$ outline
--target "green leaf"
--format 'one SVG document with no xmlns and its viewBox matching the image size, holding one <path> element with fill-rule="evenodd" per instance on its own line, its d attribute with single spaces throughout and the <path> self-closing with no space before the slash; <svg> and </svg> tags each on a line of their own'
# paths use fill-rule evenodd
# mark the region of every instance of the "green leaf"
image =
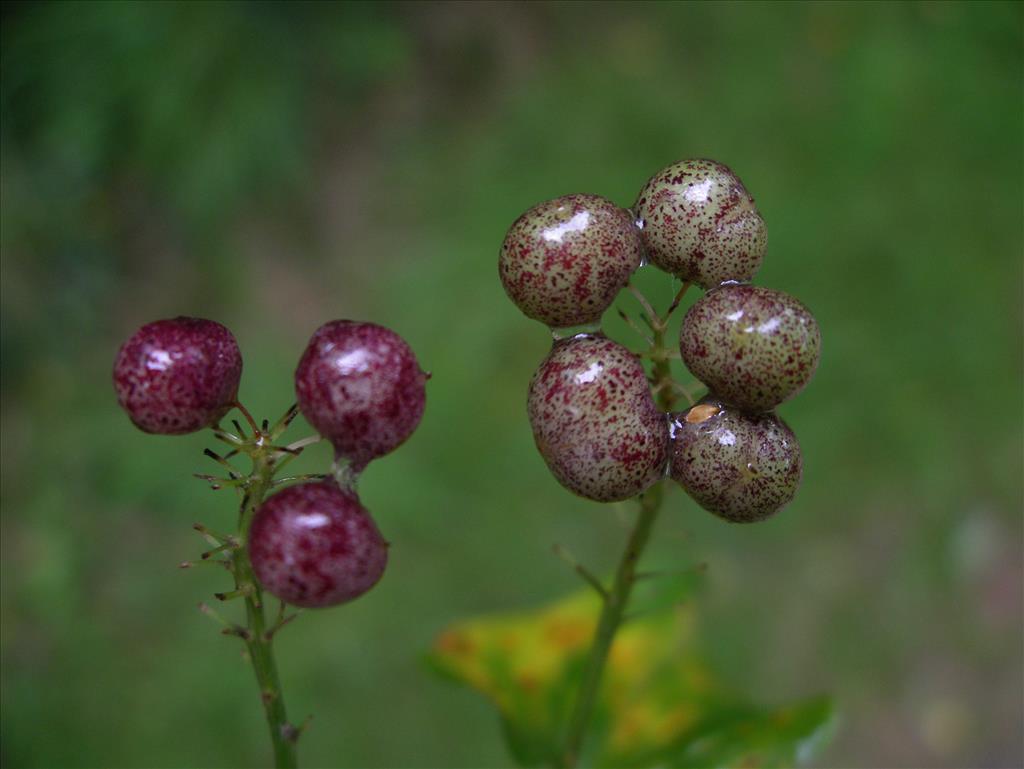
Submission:
<svg viewBox="0 0 1024 769">
<path fill-rule="evenodd" d="M 778 709 L 757 708 L 723 686 L 706 666 L 696 642 L 696 613 L 693 603 L 678 603 L 692 595 L 698 581 L 691 573 L 639 591 L 633 604 L 658 606 L 622 626 L 612 647 L 582 763 L 598 766 L 635 767 L 658 765 L 677 767 L 761 767 L 792 763 L 804 759 L 827 735 L 833 712 L 829 701 L 821 698 Z M 498 708 L 509 749 L 519 765 L 530 767 L 557 764 L 579 677 L 601 609 L 600 599 L 589 589 L 536 611 L 495 614 L 460 622 L 440 635 L 427 659 L 437 673 L 479 691 Z"/>
<path fill-rule="evenodd" d="M 680 751 L 669 759 L 669 765 L 676 769 L 722 767 L 761 767 L 788 766 L 806 762 L 821 745 L 830 737 L 834 720 L 833 709 L 829 698 L 819 697 L 790 707 L 758 712 L 723 714 L 705 730 L 682 746 Z"/>
</svg>

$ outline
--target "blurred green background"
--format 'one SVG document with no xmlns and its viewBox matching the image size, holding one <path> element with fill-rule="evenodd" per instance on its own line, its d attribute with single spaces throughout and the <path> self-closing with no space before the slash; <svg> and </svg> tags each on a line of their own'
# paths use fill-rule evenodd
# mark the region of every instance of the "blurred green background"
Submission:
<svg viewBox="0 0 1024 769">
<path fill-rule="evenodd" d="M 227 574 L 175 569 L 203 547 L 189 525 L 231 526 L 235 502 L 188 476 L 204 470 L 204 435 L 168 439 L 139 434 L 117 408 L 109 379 L 116 346 L 142 322 L 184 313 L 212 317 L 234 329 L 246 357 L 241 397 L 256 414 L 275 417 L 292 402 L 291 373 L 311 331 L 334 317 L 371 319 L 400 331 L 433 374 L 424 422 L 407 445 L 367 470 L 360 492 L 394 547 L 387 577 L 370 596 L 343 609 L 306 614 L 278 639 L 290 714 L 316 714 L 300 752 L 306 766 L 442 767 L 509 766 L 495 715 L 481 698 L 430 677 L 421 656 L 441 628 L 467 615 L 544 603 L 578 586 L 548 548 L 559 541 L 596 569 L 611 569 L 625 534 L 612 508 L 575 499 L 556 484 L 535 452 L 524 409 L 526 385 L 551 338 L 504 298 L 495 266 L 505 228 L 529 205 L 567 192 L 596 192 L 628 206 L 649 174 L 682 157 L 709 156 L 732 165 L 751 189 L 770 228 L 769 254 L 757 281 L 798 295 L 819 316 L 825 349 L 815 382 L 781 412 L 803 441 L 806 478 L 795 503 L 768 524 L 741 528 L 719 522 L 676 493 L 659 523 L 651 563 L 710 564 L 702 606 L 704 643 L 721 675 L 765 704 L 831 691 L 842 715 L 836 739 L 818 761 L 822 766 L 1018 766 L 1022 764 L 1022 136 L 1022 7 L 1019 3 L 905 4 L 259 4 L 5 3 L 2 12 L 2 721 L 0 747 L 4 766 L 236 766 L 264 764 L 270 757 L 251 672 L 194 605 L 227 583 Z M 639 281 L 662 306 L 672 294 L 669 278 L 647 273 Z M 328 460 L 321 445 L 302 461 L 312 471 Z"/>
</svg>

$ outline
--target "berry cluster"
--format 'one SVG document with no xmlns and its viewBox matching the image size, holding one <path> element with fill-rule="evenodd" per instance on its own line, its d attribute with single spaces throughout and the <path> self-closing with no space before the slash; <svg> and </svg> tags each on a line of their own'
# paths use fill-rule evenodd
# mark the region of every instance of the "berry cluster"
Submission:
<svg viewBox="0 0 1024 769">
<path fill-rule="evenodd" d="M 793 432 L 772 411 L 807 385 L 818 363 L 821 333 L 813 316 L 798 300 L 780 291 L 749 285 L 765 257 L 766 226 L 745 186 L 727 166 L 709 159 L 677 162 L 652 176 L 629 211 L 597 195 L 570 194 L 535 206 L 517 219 L 506 236 L 499 256 L 499 274 L 508 296 L 525 315 L 553 327 L 554 346 L 533 377 L 528 394 L 528 413 L 538 450 L 557 480 L 570 491 L 589 499 L 605 502 L 627 499 L 643 492 L 668 473 L 705 509 L 732 522 L 754 522 L 769 517 L 792 499 L 801 478 L 801 451 Z M 682 413 L 658 408 L 640 357 L 600 332 L 600 319 L 636 270 L 647 263 L 707 292 L 688 309 L 679 332 L 679 356 L 693 375 L 708 388 L 708 396 Z M 667 352 L 654 343 L 646 355 L 663 363 L 659 377 L 668 378 Z M 648 309 L 645 319 L 659 341 L 667 322 Z M 676 384 L 670 381 L 654 381 L 656 393 Z M 589 326 L 583 333 L 571 333 L 569 326 Z"/>
<path fill-rule="evenodd" d="M 348 602 L 370 589 L 381 577 L 387 561 L 387 544 L 353 488 L 355 478 L 369 461 L 395 450 L 416 428 L 424 411 L 426 378 L 410 348 L 398 334 L 375 324 L 340 320 L 325 324 L 313 336 L 295 372 L 297 407 L 318 432 L 335 446 L 335 475 L 301 476 L 299 482 L 269 496 L 254 512 L 238 538 L 224 538 L 224 547 L 248 550 L 252 570 L 261 586 L 286 602 L 303 607 L 322 607 Z M 295 407 L 274 427 L 258 426 L 237 399 L 243 361 L 236 340 L 227 328 L 210 320 L 181 317 L 146 324 L 127 340 L 116 355 L 113 379 L 119 403 L 139 429 L 157 434 L 183 434 L 210 427 L 217 438 L 233 445 L 228 457 L 207 453 L 229 468 L 229 479 L 202 476 L 216 484 L 233 485 L 248 498 L 259 484 L 261 494 L 279 482 L 272 477 L 311 440 L 281 447 L 272 444 L 295 415 Z M 231 408 L 238 408 L 249 421 L 253 435 L 247 437 L 236 421 L 238 436 L 224 431 L 218 424 Z M 241 452 L 249 454 L 258 468 L 247 478 L 235 471 L 227 458 Z"/>
</svg>

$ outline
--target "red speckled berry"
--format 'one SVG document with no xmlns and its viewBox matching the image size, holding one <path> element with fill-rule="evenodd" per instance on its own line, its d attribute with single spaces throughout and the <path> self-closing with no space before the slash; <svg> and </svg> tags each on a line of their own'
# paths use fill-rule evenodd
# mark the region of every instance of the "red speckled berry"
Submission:
<svg viewBox="0 0 1024 769">
<path fill-rule="evenodd" d="M 372 323 L 338 320 L 324 324 L 313 335 L 298 365 L 295 375 L 297 402 L 302 413 L 318 432 L 333 443 L 338 454 L 349 459 L 357 467 L 388 453 L 404 442 L 418 426 L 425 406 L 425 375 L 410 347 L 399 335 L 386 328 Z"/>
<path fill-rule="evenodd" d="M 731 522 L 744 523 L 760 521 L 774 514 L 793 498 L 800 483 L 802 468 L 801 449 L 794 434 L 784 422 L 773 414 L 749 415 L 710 397 L 688 411 L 672 415 L 671 477 L 703 508 Z"/>
<path fill-rule="evenodd" d="M 735 174 L 725 165 L 709 160 L 686 160 L 675 163 L 653 176 L 639 194 L 635 210 L 643 241 L 652 264 L 679 277 L 706 288 L 728 281 L 748 281 L 755 275 L 763 260 L 767 243 L 766 228 L 752 197 Z"/>
<path fill-rule="evenodd" d="M 343 490 L 333 482 L 295 484 L 269 497 L 257 511 L 251 525 L 248 542 L 253 570 L 262 587 L 290 604 L 311 608 L 331 606 L 351 601 L 366 592 L 380 580 L 387 562 L 387 545 L 369 514 L 353 492 Z"/>
<path fill-rule="evenodd" d="M 121 347 L 114 362 L 113 381 L 119 403 L 137 427 L 146 432 L 160 434 L 181 434 L 193 432 L 216 423 L 231 407 L 236 398 L 242 370 L 242 360 L 238 344 L 231 332 L 221 324 L 205 319 L 179 317 L 150 323 L 137 330 Z"/>
<path fill-rule="evenodd" d="M 663 476 L 668 456 L 668 427 L 665 415 L 658 410 L 652 398 L 645 372 L 637 357 L 623 346 L 600 335 L 579 335 L 557 342 L 534 376 L 529 388 L 528 413 L 538 449 L 556 479 L 570 491 L 592 500 L 606 502 L 628 499 L 642 492 Z"/>
<path fill-rule="evenodd" d="M 780 291 L 747 285 L 726 285 L 710 291 L 690 308 L 681 326 L 680 347 L 682 358 L 689 370 L 714 393 L 728 403 L 749 411 L 768 411 L 798 393 L 811 378 L 819 360 L 821 340 L 818 324 L 808 309 L 796 299 Z"/>
<path fill-rule="evenodd" d="M 604 198 L 596 195 L 574 194 L 541 203 L 520 216 L 507 233 L 500 252 L 499 274 L 507 294 L 526 316 L 557 328 L 596 323 L 641 263 L 643 254 L 639 234 L 630 213 Z"/>
</svg>

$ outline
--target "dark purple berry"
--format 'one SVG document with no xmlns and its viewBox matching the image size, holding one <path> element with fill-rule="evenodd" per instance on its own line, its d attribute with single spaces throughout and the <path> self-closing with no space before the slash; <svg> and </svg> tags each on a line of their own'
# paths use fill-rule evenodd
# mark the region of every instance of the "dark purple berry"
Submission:
<svg viewBox="0 0 1024 769">
<path fill-rule="evenodd" d="M 425 383 L 427 376 L 421 369 L 412 350 L 402 338 L 389 329 L 372 323 L 337 320 L 322 325 L 313 335 L 298 365 L 295 375 L 295 385 L 298 404 L 303 415 L 318 432 L 332 442 L 338 455 L 349 459 L 358 468 L 375 458 L 387 454 L 404 442 L 419 424 L 425 405 Z"/>
<path fill-rule="evenodd" d="M 739 179 L 726 165 L 710 160 L 684 160 L 665 168 L 650 179 L 640 193 L 634 209 L 650 262 L 661 269 L 705 288 L 715 286 L 727 281 L 748 281 L 755 275 L 763 259 L 767 243 L 766 228 L 752 197 Z"/>
<path fill-rule="evenodd" d="M 141 327 L 121 347 L 114 362 L 113 381 L 119 403 L 135 425 L 145 432 L 161 434 L 182 434 L 196 431 L 216 423 L 232 406 L 236 399 L 242 370 L 242 360 L 238 344 L 231 332 L 221 324 L 205 319 L 179 317 L 153 322 Z"/>
<path fill-rule="evenodd" d="M 507 233 L 500 252 L 499 274 L 507 294 L 526 316 L 557 328 L 596 323 L 642 261 L 642 245 L 631 214 L 603 197 L 584 194 L 574 194 L 541 203 L 520 216 Z"/>
<path fill-rule="evenodd" d="M 341 604 L 359 597 L 379 581 L 386 565 L 388 547 L 372 519 L 355 494 L 329 482 L 295 484 L 269 497 L 257 511 L 250 527 L 248 543 L 253 570 L 263 588 L 285 601 L 297 606 L 316 608 Z"/>
<path fill-rule="evenodd" d="M 690 308 L 681 326 L 680 349 L 683 361 L 694 375 L 725 402 L 749 411 L 769 411 L 801 390 L 811 378 L 819 360 L 821 339 L 818 324 L 808 309 L 796 299 L 780 291 L 747 285 L 727 285 L 710 291 Z"/>
<path fill-rule="evenodd" d="M 663 476 L 667 461 L 668 429 L 665 415 L 658 410 L 652 398 L 644 369 L 637 357 L 624 347 L 600 335 L 579 335 L 557 342 L 534 376 L 529 388 L 528 413 L 538 450 L 557 480 L 570 491 L 592 500 L 606 502 L 628 499 L 642 492 Z"/>
<path fill-rule="evenodd" d="M 795 435 L 783 421 L 773 414 L 748 415 L 711 397 L 687 411 L 672 415 L 671 477 L 703 508 L 731 522 L 744 523 L 760 521 L 774 514 L 792 499 L 800 483 L 802 467 L 801 451 Z"/>
</svg>

